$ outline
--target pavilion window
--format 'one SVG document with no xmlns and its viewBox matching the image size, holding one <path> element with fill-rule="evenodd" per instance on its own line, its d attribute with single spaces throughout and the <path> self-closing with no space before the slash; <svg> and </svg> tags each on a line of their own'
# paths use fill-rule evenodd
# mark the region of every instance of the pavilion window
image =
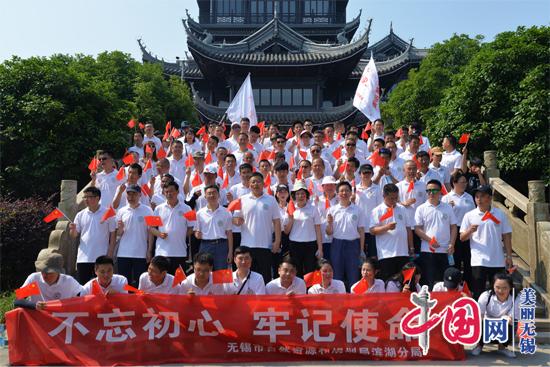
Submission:
<svg viewBox="0 0 550 367">
<path fill-rule="evenodd" d="M 299 106 L 303 105 L 302 93 L 302 89 L 293 89 L 292 92 L 292 105 L 295 106 Z"/>
<path fill-rule="evenodd" d="M 282 89 L 282 96 L 283 106 L 291 106 L 292 104 L 292 90 L 290 89 Z"/>
<path fill-rule="evenodd" d="M 260 105 L 263 106 L 269 106 L 271 105 L 270 98 L 270 89 L 261 89 L 260 92 Z"/>
<path fill-rule="evenodd" d="M 271 105 L 274 106 L 280 106 L 281 104 L 281 89 L 272 89 L 271 92 Z"/>
</svg>

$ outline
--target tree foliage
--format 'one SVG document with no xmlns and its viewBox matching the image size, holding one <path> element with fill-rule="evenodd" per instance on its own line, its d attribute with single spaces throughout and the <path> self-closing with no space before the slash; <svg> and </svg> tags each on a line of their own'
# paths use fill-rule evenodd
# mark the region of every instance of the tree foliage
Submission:
<svg viewBox="0 0 550 367">
<path fill-rule="evenodd" d="M 125 125 L 131 117 L 145 117 L 161 128 L 167 120 L 193 119 L 192 104 L 188 87 L 178 79 L 164 80 L 161 68 L 147 64 L 143 65 L 122 52 L 104 52 L 97 57 L 57 55 L 47 58 L 34 57 L 27 59 L 13 58 L 0 65 L 0 149 L 2 153 L 0 183 L 5 192 L 12 192 L 19 197 L 27 197 L 35 194 L 47 196 L 58 190 L 61 179 L 75 179 L 85 183 L 88 179 L 87 164 L 97 149 L 109 149 L 121 155 L 130 142 L 131 133 Z"/>
</svg>

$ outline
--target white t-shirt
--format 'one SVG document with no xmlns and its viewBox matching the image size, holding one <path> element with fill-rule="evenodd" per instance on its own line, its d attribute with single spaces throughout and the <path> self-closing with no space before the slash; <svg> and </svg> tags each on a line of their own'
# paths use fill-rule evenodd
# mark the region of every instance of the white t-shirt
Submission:
<svg viewBox="0 0 550 367">
<path fill-rule="evenodd" d="M 239 295 L 264 295 L 266 291 L 264 280 L 262 276 L 258 273 L 250 271 L 250 276 L 246 282 L 244 283 L 247 278 L 241 279 L 237 276 L 237 271 L 234 271 L 232 275 L 233 277 L 233 283 L 229 284 L 229 283 L 224 284 L 224 294 L 235 294 L 243 287 Z"/>
<path fill-rule="evenodd" d="M 157 206 L 154 212 L 154 216 L 160 216 L 163 226 L 158 227 L 158 230 L 163 233 L 168 233 L 168 236 L 164 239 L 160 237 L 156 237 L 156 247 L 155 254 L 170 257 L 183 257 L 187 256 L 187 247 L 186 243 L 187 229 L 191 224 L 183 215 L 191 210 L 189 206 L 178 200 L 178 204 L 173 208 L 166 202 Z"/>
<path fill-rule="evenodd" d="M 500 267 L 504 267 L 505 263 L 502 236 L 504 234 L 513 232 L 506 216 L 499 208 L 491 208 L 490 212 L 496 217 L 500 224 L 495 223 L 492 219 L 481 221 L 485 213 L 481 212 L 478 207 L 465 214 L 460 227 L 461 234 L 466 232 L 471 225 L 475 224 L 479 225 L 477 229 L 470 238 L 471 256 L 471 266 Z"/>
<path fill-rule="evenodd" d="M 153 135 L 152 137 L 148 137 L 146 134 L 143 138 L 143 144 L 145 145 L 150 141 L 154 142 L 157 153 L 158 152 L 162 146 L 162 144 L 161 140 L 157 137 Z"/>
<path fill-rule="evenodd" d="M 441 163 L 441 165 L 447 166 L 450 172 L 451 172 L 455 169 L 460 169 L 462 165 L 462 154 L 457 151 L 458 150 L 453 150 L 453 151 L 449 153 L 447 152 L 443 152 Z"/>
<path fill-rule="evenodd" d="M 77 263 L 94 263 L 97 257 L 107 254 L 109 243 L 110 233 L 116 231 L 116 222 L 115 217 L 111 217 L 101 224 L 101 220 L 108 208 L 100 206 L 98 210 L 94 213 L 88 208 L 83 209 L 82 211 L 78 212 L 74 220 L 76 226 L 76 230 L 80 235 L 80 240 L 77 257 Z"/>
<path fill-rule="evenodd" d="M 390 161 L 389 166 L 395 179 L 399 181 L 403 180 L 404 176 L 404 170 L 405 160 L 399 157 L 399 156 L 395 158 L 396 159 Z"/>
<path fill-rule="evenodd" d="M 415 198 L 416 202 L 405 208 L 409 217 L 410 221 L 414 224 L 414 215 L 417 208 L 426 201 L 427 197 L 426 192 L 426 186 L 423 182 L 419 181 L 414 181 L 414 187 L 411 192 L 408 192 L 409 182 L 405 180 L 401 181 L 396 184 L 399 189 L 399 201 L 402 203 L 411 198 Z"/>
<path fill-rule="evenodd" d="M 452 206 L 454 212 L 457 219 L 457 224 L 459 225 L 461 224 L 465 214 L 475 208 L 475 203 L 473 198 L 470 194 L 465 192 L 460 196 L 453 190 L 446 195 L 442 197 L 441 201 L 450 204 L 451 200 L 454 202 L 454 206 Z"/>
<path fill-rule="evenodd" d="M 402 291 L 402 286 L 399 282 L 391 280 L 387 282 L 386 289 L 386 293 L 401 293 Z M 420 292 L 421 290 L 421 286 L 418 284 L 415 285 L 416 292 Z"/>
<path fill-rule="evenodd" d="M 450 184 L 450 170 L 445 166 L 440 164 L 440 167 L 435 167 L 432 162 L 428 167 L 438 173 L 443 180 L 442 184 L 443 183 L 446 184 Z"/>
<path fill-rule="evenodd" d="M 351 240 L 360 239 L 359 228 L 368 228 L 368 221 L 362 210 L 356 205 L 352 203 L 349 206 L 345 207 L 340 204 L 336 204 L 335 206 L 331 206 L 328 210 L 327 216 L 332 215 L 334 220 L 333 225 L 333 239 Z"/>
<path fill-rule="evenodd" d="M 398 204 L 393 208 L 393 216 L 382 221 L 378 220 L 387 213 L 388 207 L 385 203 L 379 204 L 379 206 L 372 210 L 370 220 L 370 229 L 379 226 L 394 222 L 396 223 L 396 228 L 382 234 L 376 235 L 376 245 L 379 260 L 389 258 L 400 256 L 408 256 L 408 235 L 407 228 L 413 227 L 413 223 L 407 214 L 406 208 Z"/>
<path fill-rule="evenodd" d="M 166 274 L 166 275 L 162 283 L 158 285 L 156 285 L 151 281 L 147 272 L 141 274 L 139 281 L 139 289 L 147 293 L 168 294 L 179 294 L 180 292 L 179 285 L 176 285 L 176 287 L 172 287 L 174 277 L 170 274 Z"/>
<path fill-rule="evenodd" d="M 180 285 L 180 293 L 185 295 L 189 293 L 191 289 L 195 295 L 221 295 L 225 294 L 224 292 L 224 288 L 222 284 L 213 284 L 212 277 L 211 273 L 210 276 L 209 281 L 204 288 L 201 288 L 196 285 L 195 278 L 195 274 L 190 274 Z"/>
<path fill-rule="evenodd" d="M 241 245 L 256 248 L 262 248 L 271 249 L 273 240 L 272 236 L 274 231 L 273 220 L 280 220 L 280 216 L 279 207 L 274 197 L 263 194 L 258 198 L 251 193 L 241 197 L 241 211 L 236 211 L 234 216 L 244 218 L 244 222 L 241 227 Z"/>
<path fill-rule="evenodd" d="M 357 186 L 356 199 L 356 205 L 367 215 L 367 221 L 371 211 L 383 202 L 381 187 L 373 183 L 367 189 L 361 186 Z"/>
<path fill-rule="evenodd" d="M 321 224 L 321 219 L 318 210 L 308 201 L 302 209 L 296 203 L 295 207 L 296 211 L 292 214 L 294 219 L 291 230 L 289 234 L 289 240 L 297 242 L 311 242 L 316 241 L 316 233 L 315 226 Z"/>
<path fill-rule="evenodd" d="M 153 212 L 150 207 L 141 204 L 134 209 L 128 205 L 118 210 L 117 215 L 117 221 L 122 220 L 124 227 L 124 232 L 120 239 L 117 255 L 118 257 L 139 258 L 146 258 L 148 234 L 148 229 L 144 217 L 153 215 Z"/>
<path fill-rule="evenodd" d="M 241 182 L 231 187 L 229 191 L 232 195 L 234 201 L 235 200 L 251 192 L 250 188 L 245 187 Z M 232 232 L 235 233 L 240 233 L 241 231 L 241 226 L 232 225 Z M 234 216 L 235 212 L 231 214 Z"/>
<path fill-rule="evenodd" d="M 113 208 L 118 210 L 127 205 L 128 204 L 127 199 L 127 194 L 125 190 L 121 195 L 120 201 L 118 206 L 116 209 L 113 204 L 113 207 Z M 140 197 L 140 203 L 146 206 L 150 206 L 150 201 L 149 196 L 145 194 L 142 189 L 142 191 Z M 116 191 L 118 192 L 120 185 L 118 185 Z M 127 188 L 128 183 L 124 183 L 123 186 L 124 184 Z M 113 197 L 113 201 L 114 203 L 114 199 Z"/>
<path fill-rule="evenodd" d="M 443 186 L 444 182 L 444 178 L 436 171 L 430 168 L 428 168 L 428 169 L 425 173 L 421 173 L 421 178 L 418 180 L 420 181 L 427 185 L 429 181 L 434 180 L 432 179 L 438 180 Z"/>
<path fill-rule="evenodd" d="M 100 205 L 104 207 L 110 206 L 116 193 L 116 189 L 120 183 L 116 178 L 118 171 L 114 170 L 108 174 L 104 171 L 97 173 L 96 178 L 96 186 L 101 192 Z"/>
<path fill-rule="evenodd" d="M 428 201 L 418 207 L 415 214 L 415 226 L 422 226 L 424 231 L 431 239 L 434 236 L 440 247 L 434 248 L 435 253 L 447 253 L 448 248 L 451 240 L 451 225 L 457 225 L 457 220 L 451 206 L 441 201 L 437 206 L 432 205 Z M 421 252 L 431 252 L 429 247 L 429 242 L 422 240 L 421 245 Z"/>
<path fill-rule="evenodd" d="M 373 285 L 368 288 L 363 294 L 372 293 L 384 293 L 385 291 L 385 286 L 384 282 L 380 279 L 374 279 L 374 281 Z M 351 294 L 355 294 L 354 292 L 355 286 L 356 288 L 361 281 L 361 280 L 351 286 L 350 292 Z"/>
<path fill-rule="evenodd" d="M 170 167 L 169 172 L 172 176 L 178 180 L 180 185 L 180 191 L 183 191 L 181 183 L 185 182 L 185 174 L 186 168 L 185 164 L 186 158 L 185 156 L 182 156 L 180 160 L 177 160 L 173 157 L 169 157 L 168 159 L 170 163 Z"/>
<path fill-rule="evenodd" d="M 45 282 L 42 276 L 41 272 L 36 272 L 29 275 L 21 287 L 24 287 L 34 282 L 37 283 L 41 293 L 41 295 L 34 295 L 29 297 L 31 302 L 48 301 L 72 298 L 78 296 L 83 290 L 82 286 L 72 277 L 64 274 L 60 274 L 57 282 L 51 285 Z"/>
<path fill-rule="evenodd" d="M 285 295 L 292 291 L 296 295 L 306 294 L 306 286 L 304 280 L 295 276 L 291 284 L 288 288 L 284 288 L 281 284 L 281 279 L 279 278 L 274 279 L 266 285 L 266 294 L 271 295 Z"/>
<path fill-rule="evenodd" d="M 447 287 L 445 287 L 444 282 L 438 282 L 434 284 L 432 291 L 435 292 L 444 292 L 448 291 Z M 456 290 L 457 291 L 461 292 L 463 289 L 463 285 L 459 284 Z"/>
<path fill-rule="evenodd" d="M 110 284 L 106 287 L 103 287 L 96 278 L 92 279 L 86 283 L 83 287 L 83 291 L 80 296 L 83 296 L 92 294 L 92 284 L 94 280 L 98 282 L 104 294 L 107 290 L 111 289 L 118 293 L 129 293 L 123 289 L 128 283 L 127 278 L 123 276 L 118 274 L 114 274 Z"/>
<path fill-rule="evenodd" d="M 324 288 L 323 289 L 322 284 L 316 284 L 309 288 L 308 290 L 308 294 L 345 294 L 346 292 L 345 286 L 343 282 L 339 280 L 333 279 L 332 279 L 331 283 L 328 288 Z"/>
<path fill-rule="evenodd" d="M 227 239 L 227 235 L 226 231 L 232 230 L 232 215 L 225 207 L 219 206 L 213 211 L 206 206 L 197 211 L 197 220 L 194 226 L 194 231 L 200 231 L 202 234 L 202 239 L 207 240 Z"/>
<path fill-rule="evenodd" d="M 481 317 L 495 318 L 499 318 L 505 316 L 512 316 L 512 312 L 514 312 L 514 318 L 517 320 L 519 317 L 519 307 L 520 301 L 518 296 L 515 301 L 515 309 L 513 310 L 512 294 L 511 293 L 504 302 L 500 302 L 495 294 L 491 295 L 491 291 L 487 290 L 481 294 L 478 300 L 478 305 L 479 303 Z"/>
<path fill-rule="evenodd" d="M 321 219 L 321 225 L 322 243 L 331 243 L 334 236 L 326 234 L 327 221 L 327 217 L 328 209 L 333 206 L 337 205 L 339 203 L 337 194 L 331 199 L 329 201 L 330 207 L 326 209 L 326 196 L 321 196 L 318 201 L 315 205 L 319 212 Z"/>
</svg>

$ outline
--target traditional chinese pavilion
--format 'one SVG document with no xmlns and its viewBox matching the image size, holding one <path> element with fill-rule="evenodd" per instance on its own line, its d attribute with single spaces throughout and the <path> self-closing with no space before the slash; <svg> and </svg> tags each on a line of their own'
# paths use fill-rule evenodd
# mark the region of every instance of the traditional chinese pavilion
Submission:
<svg viewBox="0 0 550 367">
<path fill-rule="evenodd" d="M 219 120 L 248 73 L 251 73 L 258 120 L 274 121 L 286 125 L 297 119 L 311 118 L 315 123 L 323 124 L 341 120 L 347 123 L 363 121 L 365 117 L 352 106 L 352 101 L 360 76 L 372 53 L 375 59 L 379 75 L 382 98 L 400 81 L 405 79 L 410 68 L 417 67 L 426 54 L 427 49 L 418 49 L 395 34 L 391 25 L 388 36 L 369 46 L 369 35 L 372 19 L 363 30 L 359 30 L 361 10 L 352 21 L 346 22 L 347 0 L 197 0 L 199 11 L 198 22 L 188 14 L 183 24 L 187 37 L 187 43 L 191 56 L 171 63 L 152 55 L 141 40 L 138 41 L 143 54 L 143 61 L 162 64 L 165 74 L 179 76 L 189 82 L 193 91 L 196 109 L 203 120 Z"/>
</svg>

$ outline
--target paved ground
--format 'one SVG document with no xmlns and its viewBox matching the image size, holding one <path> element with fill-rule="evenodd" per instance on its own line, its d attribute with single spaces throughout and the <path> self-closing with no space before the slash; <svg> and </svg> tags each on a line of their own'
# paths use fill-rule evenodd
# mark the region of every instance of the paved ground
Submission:
<svg viewBox="0 0 550 367">
<path fill-rule="evenodd" d="M 497 350 L 489 345 L 480 356 L 476 357 L 468 355 L 466 361 L 451 362 L 441 361 L 424 361 L 401 363 L 366 361 L 334 362 L 330 361 L 324 362 L 317 362 L 314 364 L 304 362 L 298 363 L 290 363 L 286 362 L 282 363 L 258 364 L 254 364 L 254 366 L 330 366 L 371 366 L 375 365 L 404 366 L 477 366 L 550 366 L 550 345 L 539 345 L 535 355 L 522 355 L 518 353 L 517 359 L 509 359 L 502 357 L 493 351 Z M 0 366 L 8 365 L 8 352 L 7 348 L 0 347 Z M 222 364 L 221 366 L 237 366 L 240 364 Z M 211 367 L 217 365 L 207 365 Z"/>
</svg>

